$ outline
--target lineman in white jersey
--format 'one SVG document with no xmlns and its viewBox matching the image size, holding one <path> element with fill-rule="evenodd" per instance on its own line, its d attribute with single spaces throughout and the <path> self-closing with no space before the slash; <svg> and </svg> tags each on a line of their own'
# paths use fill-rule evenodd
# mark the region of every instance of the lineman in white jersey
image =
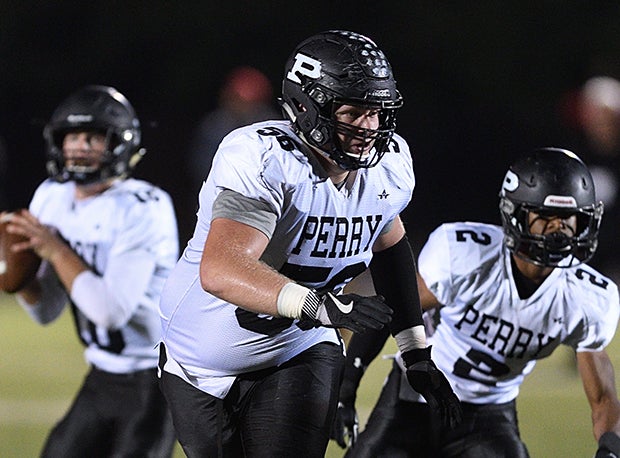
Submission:
<svg viewBox="0 0 620 458">
<path fill-rule="evenodd" d="M 127 177 L 144 151 L 140 149 L 140 127 L 133 109 L 125 97 L 113 88 L 105 86 L 87 86 L 73 93 L 56 109 L 44 131 L 47 146 L 49 178 L 38 187 L 27 211 L 12 217 L 10 229 L 25 235 L 30 239 L 18 248 L 32 248 L 43 260 L 35 281 L 17 293 L 18 300 L 36 321 L 45 324 L 55 320 L 69 302 L 90 370 L 71 408 L 49 435 L 41 456 L 59 457 L 108 456 L 171 456 L 174 443 L 174 428 L 159 387 L 156 371 L 158 357 L 156 348 L 161 332 L 158 314 L 158 299 L 166 277 L 178 259 L 178 240 L 176 220 L 169 194 L 147 182 Z"/>
<path fill-rule="evenodd" d="M 527 457 L 528 451 L 519 434 L 515 402 L 523 378 L 532 371 L 537 360 L 547 357 L 562 343 L 576 350 L 578 366 L 592 413 L 594 435 L 600 443 L 596 458 L 617 456 L 620 452 L 620 404 L 617 399 L 613 369 L 604 349 L 614 335 L 619 316 L 618 287 L 610 280 L 584 263 L 594 254 L 603 208 L 596 200 L 591 175 L 581 160 L 570 151 L 554 148 L 542 148 L 525 155 L 511 166 L 504 179 L 500 196 L 500 205 L 503 227 L 479 223 L 444 223 L 432 233 L 420 253 L 418 285 L 423 309 L 438 312 L 435 330 L 430 340 L 433 358 L 463 403 L 463 423 L 450 432 L 437 426 L 420 396 L 403 383 L 402 366 L 398 358 L 365 429 L 347 456 L 500 457 Z M 363 371 L 354 368 L 356 357 L 364 367 L 373 358 L 384 339 L 377 335 L 352 338 L 347 366 L 348 381 L 343 385 L 342 399 L 353 410 L 355 388 Z"/>
<path fill-rule="evenodd" d="M 458 415 L 458 401 L 451 391 L 424 384 L 430 373 L 446 382 L 429 359 L 416 287 L 399 270 L 415 274 L 414 259 L 399 215 L 411 199 L 414 177 L 409 149 L 403 138 L 393 135 L 396 109 L 402 104 L 390 67 L 382 52 L 366 37 L 347 31 L 328 31 L 301 42 L 285 66 L 282 107 L 289 120 L 261 122 L 232 132 L 221 142 L 210 173 L 199 194 L 200 207 L 195 232 L 164 288 L 160 304 L 163 330 L 161 380 L 181 445 L 188 456 L 287 456 L 324 457 L 334 416 L 344 356 L 337 327 L 359 331 L 381 328 L 393 317 L 390 327 L 405 352 L 416 354 L 411 363 L 422 362 L 414 370 L 426 396 L 435 397 L 455 419 Z M 335 294 L 351 279 L 370 266 L 393 285 L 390 297 L 367 297 Z"/>
</svg>

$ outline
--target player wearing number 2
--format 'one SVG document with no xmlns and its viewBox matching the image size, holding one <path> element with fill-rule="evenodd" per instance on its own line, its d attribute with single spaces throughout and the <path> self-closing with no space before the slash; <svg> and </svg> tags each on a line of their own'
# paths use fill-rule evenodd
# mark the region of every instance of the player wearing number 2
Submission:
<svg viewBox="0 0 620 458">
<path fill-rule="evenodd" d="M 537 360 L 547 357 L 562 343 L 574 349 L 585 392 L 592 410 L 594 436 L 600 442 L 596 458 L 618 456 L 620 452 L 620 404 L 617 398 L 613 368 L 604 349 L 615 333 L 620 309 L 617 285 L 584 263 L 594 254 L 603 207 L 596 202 L 592 177 L 583 162 L 571 152 L 555 148 L 543 148 L 525 155 L 513 164 L 505 176 L 500 195 L 500 205 L 503 227 L 479 223 L 452 223 L 442 225 L 433 232 L 420 253 L 418 285 L 423 308 L 436 312 L 431 354 L 463 403 L 463 423 L 451 431 L 438 427 L 417 394 L 404 383 L 398 358 L 365 429 L 347 456 L 362 457 L 526 457 L 529 453 L 520 438 L 515 403 L 523 378 L 532 371 Z M 377 335 L 354 336 L 350 343 L 345 381 L 341 393 L 342 410 L 350 412 L 339 418 L 351 418 L 356 387 L 363 370 L 384 340 Z"/>
<path fill-rule="evenodd" d="M 402 349 L 411 356 L 412 376 L 427 396 L 443 406 L 447 421 L 458 421 L 458 401 L 428 356 L 417 290 L 409 280 L 415 273 L 414 259 L 399 215 L 411 199 L 415 179 L 409 149 L 404 140 L 394 133 L 396 110 L 403 104 L 389 64 L 381 50 L 367 37 L 347 31 L 328 31 L 301 42 L 285 65 L 281 106 L 289 120 L 258 123 L 232 132 L 221 142 L 211 170 L 199 194 L 200 207 L 195 232 L 165 286 L 160 303 L 163 331 L 161 351 L 161 385 L 171 409 L 180 443 L 189 457 L 219 456 L 324 457 L 334 416 L 344 357 L 337 327 L 358 331 L 381 328 L 387 323 Z M 390 285 L 383 298 L 336 294 L 350 280 L 370 265 L 372 272 Z M 444 383 L 425 384 L 431 374 Z"/>
<path fill-rule="evenodd" d="M 105 86 L 88 86 L 75 91 L 58 106 L 44 130 L 47 150 L 49 178 L 38 187 L 29 206 L 29 212 L 13 216 L 9 229 L 29 238 L 18 249 L 32 248 L 43 260 L 35 281 L 18 292 L 17 299 L 36 321 L 45 324 L 57 318 L 69 301 L 79 337 L 86 348 L 85 357 L 91 368 L 70 410 L 51 432 L 42 453 L 44 457 L 125 456 L 171 456 L 174 443 L 174 432 L 170 415 L 158 385 L 156 345 L 160 337 L 158 300 L 165 278 L 178 258 L 178 239 L 175 215 L 169 194 L 146 182 L 128 177 L 144 150 L 140 149 L 140 125 L 132 107 L 124 96 L 113 88 Z M 63 364 L 51 355 L 51 363 Z"/>
</svg>

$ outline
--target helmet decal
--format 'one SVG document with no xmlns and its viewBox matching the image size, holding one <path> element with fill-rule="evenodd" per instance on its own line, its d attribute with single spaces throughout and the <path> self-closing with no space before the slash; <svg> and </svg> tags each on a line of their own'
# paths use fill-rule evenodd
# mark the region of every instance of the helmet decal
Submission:
<svg viewBox="0 0 620 458">
<path fill-rule="evenodd" d="M 307 56 L 302 53 L 297 53 L 294 59 L 295 61 L 292 68 L 287 74 L 287 79 L 301 85 L 302 82 L 297 73 L 312 79 L 318 79 L 321 75 L 321 62 L 309 56 Z"/>
<path fill-rule="evenodd" d="M 576 208 L 577 206 L 576 200 L 571 196 L 562 196 L 550 195 L 545 198 L 543 205 L 545 206 L 563 208 Z"/>
<path fill-rule="evenodd" d="M 506 173 L 503 183 L 502 188 L 502 194 L 506 191 L 511 192 L 515 191 L 519 185 L 519 181 L 518 177 L 515 173 L 510 170 Z"/>
</svg>

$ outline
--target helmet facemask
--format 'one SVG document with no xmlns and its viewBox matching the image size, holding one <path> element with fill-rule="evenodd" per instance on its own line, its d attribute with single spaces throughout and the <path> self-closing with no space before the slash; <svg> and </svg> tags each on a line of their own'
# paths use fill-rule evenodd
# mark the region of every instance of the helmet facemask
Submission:
<svg viewBox="0 0 620 458">
<path fill-rule="evenodd" d="M 518 257 L 539 266 L 568 268 L 573 267 L 590 260 L 594 254 L 598 245 L 598 234 L 603 212 L 603 204 L 600 202 L 594 206 L 568 211 L 564 209 L 554 209 L 547 207 L 541 207 L 520 203 L 515 203 L 504 196 L 500 201 L 500 211 L 505 232 L 505 242 L 508 249 Z M 576 219 L 576 230 L 571 235 L 559 231 L 546 234 L 532 233 L 531 228 L 537 220 L 556 217 L 565 219 L 574 215 Z M 532 212 L 537 215 L 531 223 L 529 217 Z"/>
<path fill-rule="evenodd" d="M 339 121 L 335 117 L 336 110 L 345 103 L 332 103 L 329 109 L 329 115 L 319 114 L 319 124 L 322 128 L 316 129 L 310 132 L 310 138 L 305 140 L 321 150 L 343 170 L 353 170 L 372 167 L 376 165 L 387 151 L 388 145 L 393 135 L 395 127 L 395 109 L 379 109 L 379 127 L 375 129 L 370 129 Z M 354 142 L 373 146 L 358 153 L 347 150 L 347 145 L 342 142 L 340 135 L 344 138 L 345 142 Z M 360 105 L 356 105 L 364 109 L 373 110 L 377 107 Z M 322 141 L 324 134 L 320 133 L 328 132 L 327 138 Z M 355 105 L 354 103 L 346 103 L 347 104 Z"/>
</svg>

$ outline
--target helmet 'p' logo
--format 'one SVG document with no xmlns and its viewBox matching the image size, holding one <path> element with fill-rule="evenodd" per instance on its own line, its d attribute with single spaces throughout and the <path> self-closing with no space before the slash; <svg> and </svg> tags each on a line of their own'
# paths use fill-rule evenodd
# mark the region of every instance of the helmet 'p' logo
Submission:
<svg viewBox="0 0 620 458">
<path fill-rule="evenodd" d="M 514 192 L 518 188 L 519 182 L 518 176 L 509 169 L 505 176 L 504 180 L 502 184 L 502 194 L 505 194 L 506 191 L 510 192 Z"/>
<path fill-rule="evenodd" d="M 313 58 L 298 52 L 294 58 L 295 61 L 291 69 L 287 74 L 287 79 L 299 84 L 303 83 L 299 77 L 298 73 L 313 79 L 319 78 L 321 74 L 321 62 Z"/>
</svg>

